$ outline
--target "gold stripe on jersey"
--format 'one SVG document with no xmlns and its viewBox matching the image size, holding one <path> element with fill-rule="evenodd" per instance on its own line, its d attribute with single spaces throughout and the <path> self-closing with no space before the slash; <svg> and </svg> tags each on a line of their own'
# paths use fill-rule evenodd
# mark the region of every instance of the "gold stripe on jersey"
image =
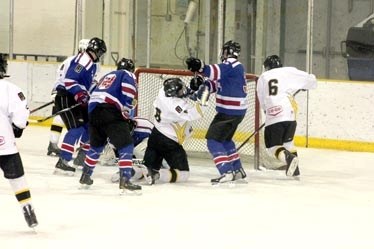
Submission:
<svg viewBox="0 0 374 249">
<path fill-rule="evenodd" d="M 179 144 L 183 144 L 184 141 L 186 137 L 186 133 L 185 132 L 188 122 L 187 121 L 182 124 L 184 125 L 181 125 L 178 123 L 171 124 L 171 125 L 173 128 L 176 134 L 178 141 Z"/>
</svg>

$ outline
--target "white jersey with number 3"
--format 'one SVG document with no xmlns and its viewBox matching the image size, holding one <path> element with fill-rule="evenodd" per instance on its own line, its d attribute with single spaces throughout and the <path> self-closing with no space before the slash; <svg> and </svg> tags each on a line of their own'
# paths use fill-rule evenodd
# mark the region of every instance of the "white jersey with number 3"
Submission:
<svg viewBox="0 0 374 249">
<path fill-rule="evenodd" d="M 296 118 L 297 105 L 292 94 L 301 89 L 313 89 L 317 87 L 317 81 L 315 75 L 299 70 L 294 67 L 282 67 L 280 68 L 275 68 L 264 72 L 260 76 L 257 82 L 257 94 L 261 107 L 266 113 L 266 117 L 265 126 L 284 121 L 294 121 Z"/>
<path fill-rule="evenodd" d="M 200 106 L 200 104 L 196 103 L 192 103 L 188 98 L 166 97 L 163 89 L 160 89 L 157 97 L 153 104 L 154 108 L 154 117 L 155 119 L 154 124 L 157 130 L 161 132 L 164 135 L 180 144 L 182 144 L 186 138 L 190 136 L 192 129 L 190 122 L 191 121 L 199 119 L 203 116 L 203 110 L 204 106 Z"/>
</svg>

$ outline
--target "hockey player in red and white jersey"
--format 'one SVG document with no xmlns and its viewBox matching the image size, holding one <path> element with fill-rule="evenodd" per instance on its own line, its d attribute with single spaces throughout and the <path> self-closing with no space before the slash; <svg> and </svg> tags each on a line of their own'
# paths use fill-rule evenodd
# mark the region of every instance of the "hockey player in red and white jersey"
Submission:
<svg viewBox="0 0 374 249">
<path fill-rule="evenodd" d="M 296 120 L 297 108 L 297 104 L 294 98 L 295 93 L 301 90 L 312 89 L 317 88 L 317 81 L 315 75 L 299 70 L 294 67 L 283 67 L 279 56 L 275 55 L 271 55 L 266 58 L 263 64 L 265 71 L 260 76 L 257 82 L 257 94 L 261 107 L 264 111 L 266 116 L 265 125 L 265 145 L 269 153 L 279 160 L 286 164 L 286 176 L 300 176 L 300 171 L 298 165 L 298 158 L 296 149 L 293 142 L 297 124 Z"/>
<path fill-rule="evenodd" d="M 148 170 L 148 175 L 147 179 L 149 184 L 153 184 L 156 182 L 184 182 L 188 180 L 190 174 L 186 151 L 184 149 L 182 143 L 191 135 L 192 129 L 190 121 L 196 120 L 203 117 L 203 112 L 206 107 L 200 103 L 205 103 L 209 95 L 208 91 L 203 86 L 195 93 L 199 102 L 192 102 L 189 97 L 187 88 L 183 81 L 179 78 L 169 78 L 164 81 L 163 86 L 159 91 L 158 95 L 153 104 L 154 108 L 154 127 L 148 141 L 147 148 L 144 157 L 144 163 Z M 160 168 L 164 158 L 170 167 L 169 169 Z"/>
<path fill-rule="evenodd" d="M 31 194 L 26 181 L 24 173 L 24 169 L 20 154 L 17 148 L 15 138 L 20 138 L 27 125 L 27 121 L 30 112 L 27 106 L 27 101 L 21 89 L 3 78 L 7 77 L 6 72 L 7 62 L 4 55 L 0 54 L 0 168 L 2 169 L 4 176 L 8 180 L 23 211 L 25 219 L 29 227 L 34 227 L 38 225 L 33 206 L 31 202 Z"/>
</svg>

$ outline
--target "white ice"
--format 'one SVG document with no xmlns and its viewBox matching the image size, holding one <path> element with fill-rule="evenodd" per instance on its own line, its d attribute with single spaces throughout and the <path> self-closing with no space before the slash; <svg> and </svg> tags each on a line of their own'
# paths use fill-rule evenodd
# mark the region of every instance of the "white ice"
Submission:
<svg viewBox="0 0 374 249">
<path fill-rule="evenodd" d="M 216 188 L 209 185 L 209 179 L 217 175 L 216 170 L 211 162 L 191 161 L 191 177 L 189 182 L 184 184 L 165 184 L 150 186 L 143 185 L 143 194 L 139 196 L 120 196 L 118 186 L 110 182 L 110 176 L 116 171 L 115 167 L 97 167 L 94 174 L 94 185 L 89 190 L 80 190 L 78 180 L 80 176 L 79 170 L 74 177 L 53 175 L 56 159 L 46 156 L 49 134 L 47 127 L 30 127 L 26 129 L 23 136 L 18 142 L 39 223 L 35 232 L 27 227 L 19 206 L 6 179 L 0 180 L 0 249 L 17 248 L 88 248 L 176 248 L 180 249 L 195 248 L 229 249 L 296 248 L 361 249 L 374 248 L 374 154 L 305 148 L 299 148 L 300 165 L 302 177 L 299 181 L 288 179 L 280 172 L 271 171 L 263 172 L 255 171 L 246 166 L 249 184 L 238 184 L 234 187 L 223 186 Z"/>
</svg>

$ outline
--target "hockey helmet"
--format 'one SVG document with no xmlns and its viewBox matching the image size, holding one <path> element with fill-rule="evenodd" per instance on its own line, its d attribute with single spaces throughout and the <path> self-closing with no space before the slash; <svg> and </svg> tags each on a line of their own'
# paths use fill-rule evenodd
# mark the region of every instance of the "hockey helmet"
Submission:
<svg viewBox="0 0 374 249">
<path fill-rule="evenodd" d="M 225 43 L 222 48 L 220 57 L 221 61 L 223 61 L 228 58 L 238 58 L 240 54 L 241 49 L 240 44 L 234 41 L 230 40 Z"/>
<path fill-rule="evenodd" d="M 105 42 L 102 39 L 95 37 L 90 40 L 86 49 L 86 51 L 90 51 L 93 52 L 96 56 L 96 60 L 95 58 L 94 62 L 98 62 L 102 56 L 106 53 L 107 50 Z"/>
<path fill-rule="evenodd" d="M 281 60 L 278 55 L 271 55 L 266 58 L 263 64 L 264 67 L 266 71 L 275 68 L 279 68 L 283 66 Z"/>
<path fill-rule="evenodd" d="M 5 76 L 6 78 L 7 64 L 8 66 L 7 62 L 7 59 L 5 54 L 0 54 L 0 79 L 4 78 Z"/>
<path fill-rule="evenodd" d="M 170 79 L 166 79 L 163 84 L 166 97 L 176 97 L 181 98 L 185 96 L 186 96 L 187 90 L 186 86 L 180 78 L 168 78 Z"/>
<path fill-rule="evenodd" d="M 135 65 L 133 61 L 134 60 L 123 58 L 117 63 L 117 70 L 126 70 L 132 72 L 134 72 L 135 69 Z"/>
<path fill-rule="evenodd" d="M 78 52 L 83 52 L 87 49 L 89 41 L 91 40 L 88 39 L 82 39 L 79 41 L 78 48 Z"/>
</svg>

